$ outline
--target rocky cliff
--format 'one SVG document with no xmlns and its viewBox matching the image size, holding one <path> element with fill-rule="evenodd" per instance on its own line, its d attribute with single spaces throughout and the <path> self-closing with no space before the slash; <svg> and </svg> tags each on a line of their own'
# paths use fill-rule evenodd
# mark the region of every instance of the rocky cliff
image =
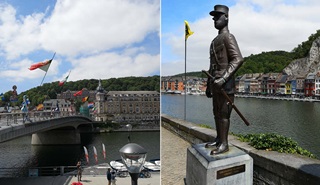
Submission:
<svg viewBox="0 0 320 185">
<path fill-rule="evenodd" d="M 285 68 L 284 68 L 283 72 L 289 75 L 301 76 L 305 76 L 309 73 L 312 72 L 316 72 L 320 70 L 320 37 L 313 42 L 311 48 L 307 57 L 299 59 L 297 59 L 293 61 Z"/>
</svg>

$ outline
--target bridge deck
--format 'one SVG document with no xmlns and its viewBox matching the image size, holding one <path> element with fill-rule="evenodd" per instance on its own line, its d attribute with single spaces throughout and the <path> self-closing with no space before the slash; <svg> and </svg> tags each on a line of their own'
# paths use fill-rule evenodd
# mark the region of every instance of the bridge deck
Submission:
<svg viewBox="0 0 320 185">
<path fill-rule="evenodd" d="M 29 114 L 28 120 L 24 120 L 21 113 L 15 113 L 13 114 L 0 114 L 0 142 L 3 142 L 23 136 L 55 129 L 65 127 L 72 127 L 75 129 L 82 124 L 89 124 L 93 123 L 92 120 L 84 116 L 79 115 L 63 116 L 59 115 L 49 116 L 46 114 Z"/>
</svg>

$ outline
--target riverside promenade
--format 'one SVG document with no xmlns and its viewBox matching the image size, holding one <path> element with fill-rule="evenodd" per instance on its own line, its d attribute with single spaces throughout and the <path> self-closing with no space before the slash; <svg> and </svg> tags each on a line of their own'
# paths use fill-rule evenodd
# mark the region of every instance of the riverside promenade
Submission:
<svg viewBox="0 0 320 185">
<path fill-rule="evenodd" d="M 177 135 L 163 127 L 161 127 L 161 185 L 184 185 L 184 179 L 186 175 L 186 166 L 187 148 L 191 146 L 191 144 Z"/>
<path fill-rule="evenodd" d="M 36 177 L 14 178 L 6 178 L 0 179 L 0 184 L 3 185 L 43 185 L 47 184 L 56 185 L 72 185 L 73 182 L 78 182 L 77 177 L 73 176 L 49 176 L 47 177 Z M 84 185 L 104 185 L 108 184 L 108 182 L 106 178 L 106 175 L 84 175 L 83 174 L 81 183 Z M 138 180 L 138 184 L 141 185 L 160 185 L 160 173 L 158 172 L 156 173 L 152 173 L 151 178 L 139 178 Z M 128 177 L 122 178 L 117 177 L 116 180 L 117 178 L 116 184 L 119 185 L 130 185 L 131 183 L 131 179 L 129 175 Z"/>
<path fill-rule="evenodd" d="M 264 184 L 269 185 L 278 184 L 289 185 L 300 185 L 304 184 L 313 185 L 319 185 L 320 179 L 320 160 L 310 158 L 296 154 L 280 153 L 275 151 L 265 150 L 259 150 L 254 148 L 245 142 L 241 142 L 236 136 L 230 135 L 228 137 L 229 144 L 241 149 L 252 157 L 254 162 L 253 171 L 253 184 L 256 185 Z M 189 142 L 193 144 L 205 143 L 214 139 L 216 132 L 212 129 L 203 128 L 193 123 L 183 120 L 171 117 L 163 114 L 161 117 L 161 134 L 162 138 L 161 142 L 162 146 L 161 151 L 162 169 L 161 174 L 162 184 L 174 184 L 183 185 L 183 179 L 186 175 L 185 171 L 186 165 L 186 155 L 188 146 L 183 146 L 183 142 L 180 142 L 181 140 Z M 165 169 L 164 166 L 169 164 L 171 167 Z M 170 134 L 166 136 L 167 132 Z"/>
</svg>

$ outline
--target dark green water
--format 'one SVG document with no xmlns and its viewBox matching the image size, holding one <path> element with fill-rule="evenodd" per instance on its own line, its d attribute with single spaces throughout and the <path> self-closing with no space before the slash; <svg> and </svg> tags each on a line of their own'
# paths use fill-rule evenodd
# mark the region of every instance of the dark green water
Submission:
<svg viewBox="0 0 320 185">
<path fill-rule="evenodd" d="M 93 154 L 93 146 L 96 147 L 98 155 L 98 164 L 112 161 L 113 160 L 120 159 L 119 149 L 128 143 L 127 137 L 129 133 L 125 132 L 119 132 L 115 133 L 87 134 L 81 134 L 81 145 L 55 146 L 31 146 L 31 136 L 27 136 L 3 143 L 0 143 L 0 168 L 15 168 L 32 167 L 55 166 L 75 166 L 79 158 L 86 165 L 83 147 L 84 146 L 88 149 L 89 157 L 89 165 L 96 165 Z M 147 160 L 151 159 L 160 158 L 160 132 L 131 132 L 131 142 L 139 144 L 147 150 Z M 103 158 L 102 149 L 102 143 L 104 143 L 106 150 L 106 159 Z"/>
<path fill-rule="evenodd" d="M 250 123 L 250 126 L 246 126 L 234 110 L 232 113 L 230 131 L 236 133 L 277 133 L 289 137 L 298 142 L 300 146 L 310 151 L 319 158 L 320 156 L 320 102 L 304 102 L 280 100 L 269 100 L 250 98 L 236 98 L 235 103 L 239 110 Z M 198 96 L 188 95 L 186 103 L 187 108 L 186 115 L 186 120 L 195 123 L 202 124 L 206 124 L 214 127 L 211 98 L 210 100 L 205 96 Z M 178 95 L 168 95 L 162 94 L 161 99 L 161 113 L 182 119 L 184 119 L 184 96 Z"/>
</svg>

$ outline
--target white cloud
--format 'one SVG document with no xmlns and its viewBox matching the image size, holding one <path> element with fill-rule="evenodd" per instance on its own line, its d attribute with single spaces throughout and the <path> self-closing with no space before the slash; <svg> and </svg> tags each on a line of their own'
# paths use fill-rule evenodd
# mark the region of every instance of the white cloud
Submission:
<svg viewBox="0 0 320 185">
<path fill-rule="evenodd" d="M 159 27 L 159 2 L 153 3 L 146 1 L 114 0 L 99 0 L 89 4 L 87 0 L 80 0 L 74 1 L 64 0 L 62 1 L 58 1 L 51 17 L 46 20 L 44 24 L 41 25 L 41 33 L 40 38 L 43 48 L 56 51 L 61 54 L 71 56 L 81 53 L 94 53 L 114 48 L 126 46 L 143 40 L 148 33 L 158 31 Z"/>
<path fill-rule="evenodd" d="M 300 43 L 307 40 L 310 35 L 314 33 L 319 29 L 320 21 L 320 10 L 320 3 L 316 2 L 313 4 L 308 1 L 301 4 L 296 4 L 302 2 L 296 1 L 290 2 L 290 4 L 284 4 L 284 2 L 279 0 L 269 1 L 243 0 L 236 2 L 238 3 L 230 8 L 229 29 L 232 34 L 234 34 L 238 43 L 243 56 L 248 56 L 251 54 L 257 54 L 266 51 L 283 50 L 290 51 Z M 187 59 L 187 71 L 198 71 L 202 69 L 208 69 L 209 63 L 209 45 L 213 38 L 217 35 L 217 31 L 214 26 L 210 16 L 206 16 L 193 22 L 189 22 L 190 27 L 195 33 L 188 38 Z M 168 35 L 166 43 L 168 43 L 172 49 L 173 54 L 179 56 L 180 60 L 174 59 L 161 64 L 161 75 L 171 75 L 184 72 L 184 39 L 180 33 L 175 35 Z M 180 26 L 177 30 L 182 30 Z M 176 65 L 176 68 L 171 67 Z"/>
<path fill-rule="evenodd" d="M 23 54 L 26 54 L 30 52 L 39 47 L 39 43 L 37 39 L 39 33 L 39 29 L 38 27 L 42 18 L 43 18 L 43 14 L 34 14 L 23 17 L 20 20 L 16 19 L 16 11 L 12 6 L 8 5 L 0 5 L 0 22 L 3 22 L 0 25 L 0 41 L 1 55 L 5 55 L 6 59 L 14 59 L 18 57 Z"/>
<path fill-rule="evenodd" d="M 46 11 L 42 13 L 36 13 L 24 16 L 17 14 L 16 8 L 11 5 L 0 3 L 0 59 L 1 69 L 0 73 L 2 77 L 11 82 L 17 82 L 22 83 L 27 80 L 41 81 L 44 74 L 42 70 L 29 71 L 28 68 L 31 64 L 36 63 L 39 57 L 36 59 L 32 58 L 38 54 L 43 55 L 43 51 L 51 53 L 56 52 L 59 57 L 52 62 L 45 81 L 48 82 L 49 79 L 60 80 L 65 77 L 59 70 L 63 69 L 64 72 L 69 71 L 65 66 L 71 66 L 66 64 L 72 63 L 71 75 L 69 80 L 77 80 L 89 78 L 102 78 L 132 76 L 142 76 L 151 75 L 159 72 L 160 60 L 159 54 L 152 55 L 148 54 L 143 42 L 149 34 L 159 33 L 160 25 L 160 0 L 97 0 L 93 1 L 83 0 L 71 1 L 73 0 L 57 0 L 57 1 L 52 11 L 48 11 L 49 6 Z M 136 43 L 139 47 L 135 47 Z"/>
<path fill-rule="evenodd" d="M 16 18 L 16 10 L 10 5 L 6 4 L 0 5 L 0 19 L 2 23 L 0 26 L 0 40 L 1 48 L 8 59 L 14 59 L 24 54 L 27 54 L 37 49 L 43 49 L 49 51 L 55 51 L 61 55 L 74 56 L 81 54 L 95 53 L 119 47 L 122 47 L 143 41 L 146 35 L 150 33 L 159 31 L 159 1 L 146 1 L 138 0 L 134 1 L 126 0 L 99 0 L 95 1 L 79 0 L 75 1 L 67 0 L 58 0 L 52 14 L 46 18 L 44 14 L 34 14 L 23 17 Z"/>
<path fill-rule="evenodd" d="M 83 79 L 105 79 L 113 77 L 139 76 L 144 76 L 153 74 L 159 70 L 160 62 L 159 55 L 155 55 L 155 56 L 143 53 L 138 55 L 134 57 L 124 55 L 120 55 L 116 53 L 103 53 L 99 55 L 95 55 L 84 58 L 79 59 L 75 59 L 71 62 L 74 67 L 68 79 L 68 80 L 73 81 Z M 65 77 L 65 75 L 61 77 L 61 79 Z"/>
</svg>

